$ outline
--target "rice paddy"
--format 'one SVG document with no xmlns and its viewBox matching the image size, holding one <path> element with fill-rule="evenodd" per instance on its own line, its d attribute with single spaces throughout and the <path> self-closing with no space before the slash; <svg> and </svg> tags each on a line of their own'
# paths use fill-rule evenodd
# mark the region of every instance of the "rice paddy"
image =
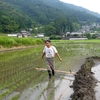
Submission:
<svg viewBox="0 0 100 100">
<path fill-rule="evenodd" d="M 59 88 L 64 87 L 61 85 L 63 82 L 63 78 L 67 75 L 63 75 L 59 73 L 56 73 L 55 79 L 48 83 L 48 75 L 46 71 L 40 71 L 36 70 L 37 67 L 46 68 L 45 59 L 41 59 L 42 51 L 44 46 L 43 45 L 39 45 L 34 47 L 20 50 L 16 50 L 7 52 L 0 52 L 0 100 L 58 100 L 58 98 L 60 98 L 59 100 L 65 100 L 61 97 L 60 97 L 63 91 L 60 91 L 59 96 L 57 95 L 59 91 Z M 82 60 L 88 57 L 93 56 L 100 56 L 100 49 L 99 42 L 95 42 L 95 45 L 93 40 L 93 42 L 85 42 L 81 41 L 77 43 L 77 42 L 72 43 L 71 41 L 70 43 L 64 42 L 57 42 L 53 41 L 52 45 L 56 46 L 57 49 L 60 55 L 63 60 L 63 62 L 60 62 L 55 56 L 55 66 L 57 70 L 70 71 L 68 70 L 76 71 L 79 69 L 80 65 L 80 60 Z M 49 95 L 47 97 L 47 90 L 49 89 L 51 88 Z M 67 92 L 65 92 L 65 93 L 67 96 Z M 54 83 L 55 80 L 55 85 L 53 85 Z M 26 96 L 25 94 L 26 92 Z M 46 94 L 46 98 L 45 96 Z"/>
</svg>

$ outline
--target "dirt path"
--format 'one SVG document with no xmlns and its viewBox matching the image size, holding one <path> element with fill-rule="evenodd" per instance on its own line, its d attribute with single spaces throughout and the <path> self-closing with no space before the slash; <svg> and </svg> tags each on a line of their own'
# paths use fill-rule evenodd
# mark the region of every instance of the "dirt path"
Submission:
<svg viewBox="0 0 100 100">
<path fill-rule="evenodd" d="M 85 64 L 82 65 L 80 70 L 76 73 L 75 78 L 75 79 L 72 86 L 71 87 L 73 88 L 74 92 L 71 96 L 72 100 L 98 100 L 96 98 L 96 94 L 95 89 L 97 82 L 98 82 L 93 75 L 93 72 L 91 72 L 92 67 L 96 64 L 97 64 L 95 61 L 95 59 L 100 59 L 99 57 L 90 57 L 89 59 L 88 57 L 85 63 Z"/>
<path fill-rule="evenodd" d="M 10 52 L 10 51 L 14 51 L 14 50 L 23 50 L 23 49 L 29 49 L 29 48 L 33 48 L 41 45 L 34 45 L 34 46 L 18 46 L 18 47 L 12 47 L 12 48 L 0 48 L 0 52 Z M 41 46 L 42 46 L 42 45 Z"/>
</svg>

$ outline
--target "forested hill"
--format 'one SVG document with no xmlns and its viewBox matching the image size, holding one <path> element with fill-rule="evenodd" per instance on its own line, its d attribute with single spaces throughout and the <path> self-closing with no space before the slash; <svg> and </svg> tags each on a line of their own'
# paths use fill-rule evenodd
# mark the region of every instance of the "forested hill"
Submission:
<svg viewBox="0 0 100 100">
<path fill-rule="evenodd" d="M 86 21 L 99 22 L 100 20 L 100 19 L 88 13 L 74 10 L 69 7 L 67 7 L 65 3 L 61 2 L 58 0 L 0 0 L 0 31 L 3 32 L 14 32 L 19 30 L 22 29 L 33 27 L 35 27 L 38 23 L 44 25 L 49 24 L 51 22 L 56 21 L 54 20 L 58 19 L 63 16 L 64 17 L 65 17 L 67 21 L 70 17 L 72 20 L 73 21 L 78 21 L 76 22 L 82 21 Z"/>
<path fill-rule="evenodd" d="M 58 8 L 58 9 L 63 9 L 63 11 L 66 10 L 66 13 L 67 11 L 71 11 L 72 10 L 72 13 L 71 12 L 69 14 L 75 13 L 75 9 L 76 11 L 86 12 L 87 13 L 95 16 L 100 18 L 100 14 L 96 12 L 94 12 L 80 6 L 77 6 L 72 4 L 69 4 L 69 3 L 64 3 L 59 1 L 59 0 L 52 0 L 51 2 L 50 0 L 41 0 L 43 1 L 49 5 L 53 6 L 54 7 Z M 55 4 L 56 3 L 56 5 Z M 74 10 L 74 11 L 73 11 Z"/>
<path fill-rule="evenodd" d="M 55 8 L 59 9 L 65 13 L 65 15 L 70 16 L 76 16 L 74 17 L 78 16 L 76 17 L 81 21 L 98 21 L 98 19 L 99 18 L 100 18 L 100 14 L 99 14 L 95 12 L 90 11 L 87 9 L 82 7 L 76 6 L 72 4 L 64 3 L 58 0 L 51 0 L 53 1 L 49 0 L 40 0 L 42 1 L 49 5 L 50 6 L 54 7 Z M 95 17 L 99 17 L 98 18 L 97 18 Z"/>
<path fill-rule="evenodd" d="M 65 3 L 66 6 L 77 11 L 86 12 L 99 18 L 100 18 L 100 14 L 96 12 L 91 11 L 87 9 L 80 6 L 78 6 L 71 4 Z"/>
</svg>

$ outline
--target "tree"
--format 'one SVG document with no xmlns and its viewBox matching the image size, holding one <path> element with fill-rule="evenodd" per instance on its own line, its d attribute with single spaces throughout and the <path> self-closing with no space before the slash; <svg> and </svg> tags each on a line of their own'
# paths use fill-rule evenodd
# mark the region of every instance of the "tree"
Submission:
<svg viewBox="0 0 100 100">
<path fill-rule="evenodd" d="M 67 20 L 65 16 L 61 16 L 63 17 L 60 17 L 54 21 L 55 25 L 54 26 L 56 29 L 56 35 L 61 35 L 66 32 L 67 22 Z"/>
<path fill-rule="evenodd" d="M 90 33 L 87 33 L 86 36 L 88 39 L 91 39 L 91 37 Z"/>
<path fill-rule="evenodd" d="M 56 34 L 56 28 L 50 25 L 46 25 L 45 28 L 45 33 L 48 37 L 49 36 Z"/>
<path fill-rule="evenodd" d="M 73 25 L 74 31 L 78 31 L 80 28 L 80 24 L 76 23 L 78 22 L 73 22 Z"/>
<path fill-rule="evenodd" d="M 92 36 L 92 39 L 96 39 L 97 37 L 96 33 L 95 35 L 94 33 Z"/>
<path fill-rule="evenodd" d="M 58 19 L 57 19 L 53 22 L 55 23 L 54 27 L 56 28 L 56 35 L 61 35 L 61 27 L 60 23 Z"/>
<path fill-rule="evenodd" d="M 30 28 L 32 27 L 32 21 L 29 19 L 26 24 L 27 27 Z"/>
<path fill-rule="evenodd" d="M 11 20 L 8 16 L 2 15 L 1 18 L 0 22 L 1 24 L 0 25 L 3 25 L 1 26 L 0 27 L 1 31 L 5 33 L 10 33 L 18 30 L 19 25 L 13 20 Z"/>
<path fill-rule="evenodd" d="M 73 23 L 74 22 L 70 21 L 67 23 L 68 29 L 68 30 L 70 33 L 74 31 L 74 28 Z"/>
</svg>

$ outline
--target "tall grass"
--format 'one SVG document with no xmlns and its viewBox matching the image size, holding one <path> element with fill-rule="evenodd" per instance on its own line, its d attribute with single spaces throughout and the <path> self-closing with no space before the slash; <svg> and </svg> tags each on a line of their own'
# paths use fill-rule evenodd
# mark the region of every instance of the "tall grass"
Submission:
<svg viewBox="0 0 100 100">
<path fill-rule="evenodd" d="M 29 38 L 23 38 L 11 37 L 5 36 L 1 36 L 0 39 L 0 46 L 4 47 L 8 47 L 19 46 L 23 45 L 27 46 L 31 45 L 42 44 L 44 42 L 43 39 Z"/>
</svg>

